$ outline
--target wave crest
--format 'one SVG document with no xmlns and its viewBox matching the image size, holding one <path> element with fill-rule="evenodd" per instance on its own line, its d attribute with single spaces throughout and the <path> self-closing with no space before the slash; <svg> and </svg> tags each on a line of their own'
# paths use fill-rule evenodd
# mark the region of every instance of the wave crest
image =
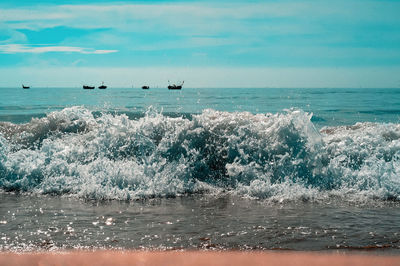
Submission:
<svg viewBox="0 0 400 266">
<path fill-rule="evenodd" d="M 124 115 L 103 114 L 99 116 L 82 107 L 70 107 L 22 125 L 7 123 L 0 124 L 0 187 L 5 190 L 24 191 L 39 193 L 70 194 L 85 198 L 104 199 L 131 199 L 158 196 L 177 196 L 189 193 L 219 193 L 223 191 L 240 195 L 275 200 L 318 199 L 333 196 L 390 199 L 400 199 L 399 161 L 400 151 L 400 125 L 392 124 L 359 123 L 350 127 L 327 127 L 318 132 L 311 121 L 312 115 L 299 110 L 287 110 L 283 113 L 273 114 L 253 114 L 245 112 L 232 113 L 208 110 L 190 117 L 170 117 L 150 109 L 143 117 L 133 120 Z"/>
</svg>

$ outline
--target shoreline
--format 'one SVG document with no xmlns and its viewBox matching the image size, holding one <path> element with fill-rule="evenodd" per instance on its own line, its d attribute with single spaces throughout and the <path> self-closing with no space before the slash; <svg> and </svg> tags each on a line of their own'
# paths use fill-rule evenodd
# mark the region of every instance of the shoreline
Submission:
<svg viewBox="0 0 400 266">
<path fill-rule="evenodd" d="M 94 265 L 113 265 L 117 266 L 130 265 L 161 265 L 166 266 L 171 265 L 227 265 L 231 266 L 240 265 L 295 265 L 299 266 L 328 265 L 333 265 L 337 266 L 344 265 L 380 266 L 389 265 L 400 265 L 400 256 L 387 254 L 352 254 L 315 252 L 285 251 L 186 251 L 109 251 L 105 250 L 103 251 L 71 251 L 49 252 L 16 253 L 8 252 L 0 252 L 0 265 L 14 266 L 43 265 L 61 265 L 65 266 Z"/>
</svg>

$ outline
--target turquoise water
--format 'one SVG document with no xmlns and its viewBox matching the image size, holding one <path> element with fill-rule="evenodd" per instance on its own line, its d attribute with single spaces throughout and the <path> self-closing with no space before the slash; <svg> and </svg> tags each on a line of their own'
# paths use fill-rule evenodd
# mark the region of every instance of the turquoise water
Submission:
<svg viewBox="0 0 400 266">
<path fill-rule="evenodd" d="M 253 113 L 272 113 L 281 112 L 285 109 L 296 108 L 313 113 L 312 121 L 318 125 L 350 125 L 359 122 L 390 122 L 397 123 L 400 118 L 400 89 L 330 89 L 326 88 L 316 89 L 306 89 L 302 88 L 292 89 L 259 88 L 255 89 L 204 88 L 200 89 L 188 88 L 178 91 L 171 91 L 164 88 L 152 88 L 148 90 L 143 90 L 136 88 L 109 88 L 105 90 L 84 90 L 80 88 L 33 88 L 25 91 L 19 88 L 0 88 L 0 120 L 17 123 L 28 122 L 33 117 L 42 117 L 51 111 L 61 110 L 66 107 L 77 106 L 84 106 L 92 110 L 125 112 L 126 113 L 142 113 L 152 106 L 164 112 L 181 113 L 200 113 L 205 109 L 210 109 L 232 112 L 247 111 Z"/>
<path fill-rule="evenodd" d="M 0 93 L 0 227 L 2 250 L 30 250 L 74 248 L 139 248 L 174 249 L 178 248 L 331 250 L 399 250 L 400 221 L 400 89 L 206 89 L 184 88 L 179 91 L 170 91 L 165 88 L 138 89 L 132 88 L 109 88 L 105 90 L 84 90 L 80 88 L 1 88 Z"/>
</svg>

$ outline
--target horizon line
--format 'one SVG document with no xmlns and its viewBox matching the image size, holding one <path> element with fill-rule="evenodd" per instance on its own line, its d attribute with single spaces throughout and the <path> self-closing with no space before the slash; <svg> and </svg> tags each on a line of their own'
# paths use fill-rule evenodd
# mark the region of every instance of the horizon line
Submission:
<svg viewBox="0 0 400 266">
<path fill-rule="evenodd" d="M 228 87 L 214 86 L 192 87 L 184 87 L 180 90 L 189 89 L 400 89 L 400 85 L 396 87 L 362 87 L 364 86 L 356 87 L 352 86 L 346 87 L 341 86 L 335 87 L 325 87 L 321 86 L 309 87 L 303 86 L 295 87 L 291 86 L 273 87 L 268 86 L 258 87 L 246 87 L 242 86 L 238 87 L 226 86 Z M 44 86 L 33 86 L 28 83 L 23 83 L 28 85 L 30 89 L 34 88 L 45 89 L 74 89 L 78 88 L 82 89 L 83 85 L 75 86 L 50 86 L 52 85 Z M 107 85 L 107 89 L 141 89 L 144 85 L 149 86 L 146 84 L 139 87 L 133 86 L 118 86 L 112 87 L 114 86 Z M 21 86 L 0 86 L 0 89 L 21 89 Z M 150 89 L 168 89 L 167 86 L 153 86 L 155 87 L 150 86 Z M 95 89 L 97 89 L 97 85 L 95 85 Z"/>
</svg>

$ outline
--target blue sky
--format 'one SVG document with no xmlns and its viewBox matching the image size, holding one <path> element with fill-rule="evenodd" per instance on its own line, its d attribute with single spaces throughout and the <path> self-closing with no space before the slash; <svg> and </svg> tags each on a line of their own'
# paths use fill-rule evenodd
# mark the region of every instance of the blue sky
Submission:
<svg viewBox="0 0 400 266">
<path fill-rule="evenodd" d="M 132 1 L 43 1 L 0 1 L 0 86 L 11 86 L 23 82 L 43 86 L 73 86 L 103 80 L 116 86 L 128 86 L 133 83 L 150 83 L 160 86 L 169 79 L 187 80 L 188 85 L 194 87 L 234 87 L 238 86 L 263 87 L 400 87 L 400 1 L 369 0 L 291 1 Z"/>
</svg>

